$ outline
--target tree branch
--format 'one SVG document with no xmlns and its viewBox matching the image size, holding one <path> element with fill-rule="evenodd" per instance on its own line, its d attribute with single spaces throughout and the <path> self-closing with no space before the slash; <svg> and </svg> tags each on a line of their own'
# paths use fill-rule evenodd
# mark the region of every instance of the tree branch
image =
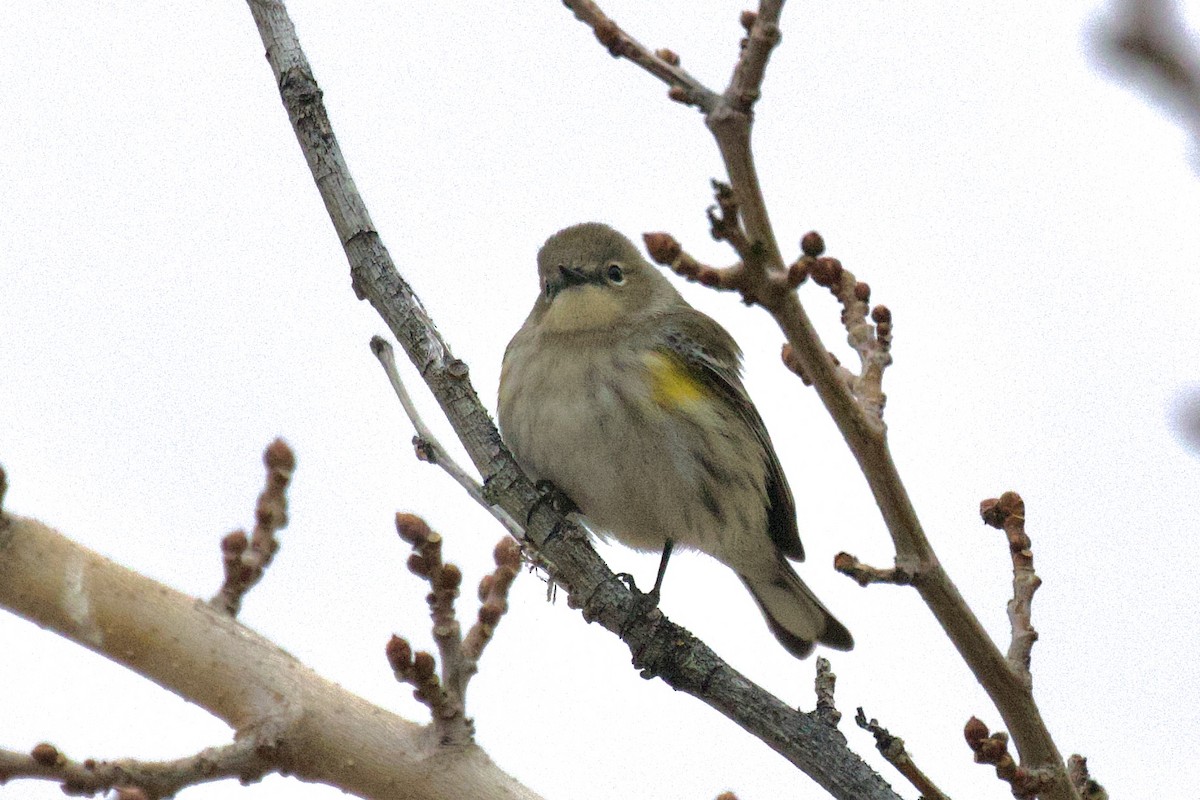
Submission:
<svg viewBox="0 0 1200 800">
<path fill-rule="evenodd" d="M 279 647 L 211 606 L 116 564 L 66 538 L 41 523 L 25 517 L 7 516 L 0 531 L 0 606 L 63 636 L 145 677 L 217 716 L 237 731 L 237 738 L 257 737 L 259 755 L 275 770 L 309 781 L 324 783 L 365 798 L 410 798 L 458 800 L 464 796 L 531 800 L 537 796 L 498 768 L 478 747 L 442 748 L 420 726 L 373 705 L 313 672 Z"/>
<path fill-rule="evenodd" d="M 873 735 L 879 752 L 891 764 L 920 792 L 922 800 L 948 800 L 948 798 L 916 764 L 906 749 L 903 739 L 893 735 L 875 719 L 867 720 L 863 708 L 859 707 L 855 717 L 856 724 Z"/>
<path fill-rule="evenodd" d="M 174 760 L 153 762 L 128 759 L 108 762 L 90 759 L 80 762 L 69 759 L 52 745 L 44 743 L 35 746 L 29 755 L 0 749 L 0 785 L 12 778 L 37 778 L 59 782 L 66 795 L 87 795 L 135 787 L 149 800 L 173 796 L 183 788 L 222 779 L 236 778 L 243 784 L 260 781 L 267 773 L 277 771 L 270 758 L 271 748 L 268 737 L 252 735 L 228 745 L 206 749 L 193 756 Z"/>
<path fill-rule="evenodd" d="M 1168 106 L 1178 110 L 1191 127 L 1194 142 L 1200 145 L 1200 55 L 1195 44 L 1183 33 L 1187 28 L 1174 0 L 1124 0 L 1118 3 L 1115 17 L 1108 25 L 1103 44 L 1118 65 L 1139 79 L 1148 92 L 1161 98 Z"/>
<path fill-rule="evenodd" d="M 724 162 L 745 235 L 756 251 L 757 269 L 747 262 L 745 299 L 767 308 L 785 335 L 794 367 L 813 385 L 855 457 L 871 489 L 896 548 L 896 573 L 913 576 L 913 584 L 998 709 L 1016 744 L 1023 763 L 1033 770 L 1051 772 L 1044 796 L 1048 800 L 1075 800 L 1077 796 L 1067 777 L 1065 765 L 1028 688 L 1013 671 L 940 564 L 928 540 L 889 451 L 885 428 L 876 422 L 869 407 L 859 401 L 825 348 L 788 280 L 788 271 L 776 241 L 758 180 L 751 147 L 752 107 L 759 95 L 766 59 L 779 40 L 778 23 L 783 0 L 761 0 L 757 13 L 742 16 L 749 33 L 728 88 L 715 105 L 701 107 Z M 890 314 L 877 322 L 890 322 Z"/>
<path fill-rule="evenodd" d="M 502 524 L 511 535 L 519 539 L 523 537 L 523 528 L 502 509 L 487 500 L 482 486 L 474 479 L 451 457 L 424 421 L 407 391 L 400 376 L 391 344 L 381 337 L 375 335 L 370 342 L 371 349 L 380 362 L 406 414 L 412 423 L 416 432 L 413 443 L 418 458 L 441 468 L 477 502 Z"/>
<path fill-rule="evenodd" d="M 629 589 L 619 582 L 587 542 L 586 535 L 547 504 L 516 465 L 472 387 L 466 364 L 454 357 L 407 282 L 400 276 L 372 223 L 345 164 L 323 104 L 320 91 L 281 2 L 249 1 L 291 122 L 351 266 L 352 282 L 360 298 L 366 298 L 382 317 L 431 390 L 484 480 L 485 498 L 517 520 L 527 520 L 525 539 L 535 548 L 538 561 L 568 593 L 571 604 L 623 639 L 646 676 L 659 675 L 671 686 L 698 697 L 764 741 L 838 798 L 895 800 L 897 796 L 869 766 L 845 746 L 844 738 L 837 732 L 799 712 L 754 685 L 684 629 L 668 621 L 660 612 L 641 613 Z"/>
<path fill-rule="evenodd" d="M 981 504 L 981 515 L 985 523 L 992 527 L 1004 530 L 1009 546 L 1013 569 L 1013 598 L 1006 604 L 1012 633 L 1007 657 L 1010 667 L 1026 685 L 1033 686 L 1030 669 L 1032 648 L 1039 636 L 1032 624 L 1032 597 L 1043 581 L 1034 572 L 1031 542 L 1025 531 L 1025 507 L 1022 499 L 1016 492 L 1006 492 L 1000 498 L 984 500 Z"/>
</svg>

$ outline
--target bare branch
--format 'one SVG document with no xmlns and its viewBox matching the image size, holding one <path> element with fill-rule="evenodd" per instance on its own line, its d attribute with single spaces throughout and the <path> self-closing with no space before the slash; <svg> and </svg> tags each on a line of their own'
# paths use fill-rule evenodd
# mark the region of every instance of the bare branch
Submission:
<svg viewBox="0 0 1200 800">
<path fill-rule="evenodd" d="M 841 712 L 837 710 L 834 699 L 834 694 L 836 683 L 836 676 L 832 671 L 830 663 L 825 657 L 817 657 L 816 662 L 815 692 L 817 698 L 816 707 L 813 713 L 826 724 L 832 727 L 836 727 L 841 719 Z"/>
<path fill-rule="evenodd" d="M 154 762 L 129 759 L 108 762 L 90 759 L 80 762 L 69 759 L 52 745 L 44 743 L 35 746 L 29 755 L 0 749 L 0 783 L 15 778 L 37 778 L 58 782 L 66 795 L 88 795 L 115 790 L 139 790 L 146 800 L 170 797 L 187 787 L 222 779 L 236 778 L 243 784 L 255 783 L 280 767 L 270 759 L 272 743 L 260 735 L 249 735 L 229 745 L 205 749 L 196 755 L 175 760 Z"/>
<path fill-rule="evenodd" d="M 474 730 L 470 719 L 466 717 L 464 691 L 468 676 L 464 674 L 461 656 L 461 627 L 456 616 L 455 606 L 462 580 L 462 573 L 456 565 L 445 563 L 442 558 L 442 537 L 430 529 L 423 519 L 415 515 L 398 513 L 395 518 L 398 534 L 415 550 L 408 560 L 408 570 L 427 581 L 432 589 L 427 598 L 433 624 L 433 634 L 442 662 L 442 680 L 435 671 L 436 666 L 433 656 L 423 651 L 414 654 L 407 640 L 393 636 L 387 648 L 388 658 L 397 678 L 414 686 L 414 697 L 430 709 L 440 740 L 443 744 L 464 744 L 473 741 Z"/>
<path fill-rule="evenodd" d="M 1068 759 L 1068 770 L 1071 782 L 1080 795 L 1081 800 L 1108 800 L 1108 794 L 1101 784 L 1091 778 L 1087 764 L 1087 759 L 1081 755 L 1075 754 Z"/>
<path fill-rule="evenodd" d="M 668 233 L 661 232 L 643 233 L 643 239 L 652 258 L 655 262 L 671 268 L 675 273 L 688 280 L 722 291 L 736 291 L 743 294 L 750 289 L 745 279 L 745 269 L 741 263 L 725 268 L 714 267 L 701 263 L 685 251 L 676 239 Z"/>
<path fill-rule="evenodd" d="M 875 583 L 884 583 L 898 585 L 912 585 L 915 581 L 916 575 L 899 566 L 888 569 L 882 569 L 870 566 L 859 561 L 848 553 L 842 552 L 835 556 L 834 565 L 835 570 L 855 580 L 860 586 L 864 586 Z"/>
<path fill-rule="evenodd" d="M 258 498 L 255 517 L 256 521 L 252 536 L 248 538 L 243 531 L 236 531 L 224 537 L 221 544 L 225 576 L 224 583 L 216 595 L 208 603 L 232 617 L 237 615 L 247 592 L 260 581 L 280 546 L 275 534 L 288 523 L 286 490 L 296 465 L 295 457 L 289 446 L 281 439 L 277 439 L 264 450 L 263 460 L 267 470 L 264 488 Z"/>
<path fill-rule="evenodd" d="M 921 793 L 922 800 L 948 800 L 948 798 L 915 763 L 906 749 L 903 739 L 894 736 L 875 719 L 867 720 L 863 708 L 859 707 L 855 717 L 856 724 L 873 735 L 879 752 L 892 765 Z"/>
<path fill-rule="evenodd" d="M 495 547 L 494 556 L 497 569 L 482 580 L 479 587 L 480 607 L 477 620 L 464 641 L 455 608 L 463 573 L 454 565 L 442 560 L 442 539 L 420 517 L 410 514 L 396 514 L 397 533 L 415 549 L 408 562 L 408 570 L 429 582 L 432 591 L 427 597 L 441 665 L 440 680 L 432 656 L 424 652 L 413 653 L 411 645 L 403 638 L 393 636 L 387 647 L 388 658 L 397 679 L 414 686 L 414 697 L 430 709 L 440 742 L 449 746 L 473 742 L 474 729 L 472 721 L 466 715 L 466 690 L 472 677 L 478 672 L 478 660 L 500 619 L 507 611 L 507 594 L 520 569 L 520 546 L 512 538 L 505 538 Z"/>
<path fill-rule="evenodd" d="M 668 50 L 651 51 L 631 37 L 610 18 L 601 11 L 597 4 L 588 0 L 564 0 L 564 4 L 572 11 L 577 18 L 591 27 L 596 37 L 613 57 L 626 59 L 638 65 L 670 87 L 669 95 L 673 100 L 697 107 L 706 112 L 717 104 L 719 97 L 679 66 L 679 56 Z"/>
<path fill-rule="evenodd" d="M 215 715 L 235 729 L 238 741 L 253 735 L 268 749 L 257 751 L 274 769 L 307 781 L 325 783 L 361 797 L 397 798 L 397 787 L 404 787 L 404 796 L 448 800 L 478 796 L 533 799 L 538 796 L 499 769 L 475 745 L 446 749 L 429 740 L 425 728 L 380 708 L 316 674 L 268 640 L 208 605 L 101 557 L 34 520 L 13 515 L 0 538 L 0 607 L 68 638 L 149 679 Z M 203 669 L 197 668 L 197 654 L 202 654 Z"/>
<path fill-rule="evenodd" d="M 496 569 L 481 580 L 477 591 L 481 603 L 476 622 L 467 633 L 462 646 L 463 657 L 467 662 L 469 674 L 475 671 L 477 662 L 486 646 L 491 640 L 498 622 L 508 610 L 508 595 L 511 587 L 520 570 L 521 558 L 520 546 L 513 539 L 504 539 L 497 544 L 493 553 Z"/>
<path fill-rule="evenodd" d="M 372 303 L 426 382 L 484 480 L 484 495 L 514 518 L 527 521 L 525 536 L 537 559 L 585 616 L 622 637 L 645 675 L 662 677 L 670 686 L 696 696 L 760 738 L 838 798 L 894 800 L 898 795 L 846 745 L 840 734 L 761 690 L 716 656 L 710 649 L 656 610 L 646 613 L 626 586 L 616 579 L 576 526 L 548 504 L 515 463 L 474 391 L 465 365 L 453 356 L 412 290 L 397 271 L 355 189 L 321 99 L 321 93 L 281 4 L 250 1 L 287 112 L 351 265 L 352 283 L 359 295 Z"/>
<path fill-rule="evenodd" d="M 408 393 L 400 376 L 391 344 L 381 337 L 373 336 L 370 343 L 371 348 L 383 367 L 404 410 L 416 430 L 416 435 L 413 440 L 414 448 L 419 459 L 440 467 L 478 503 L 500 522 L 511 535 L 519 539 L 525 535 L 521 525 L 501 508 L 487 500 L 482 486 L 474 479 L 451 457 L 424 421 Z"/>
<path fill-rule="evenodd" d="M 835 258 L 822 256 L 825 241 L 817 232 L 811 231 L 802 238 L 803 256 L 790 268 L 804 276 L 810 276 L 815 284 L 827 288 L 842 306 L 841 321 L 848 334 L 848 342 L 859 356 L 860 368 L 858 375 L 843 367 L 837 370 L 861 409 L 867 421 L 879 429 L 881 436 L 887 431 L 882 415 L 887 396 L 882 391 L 883 372 L 891 364 L 892 314 L 886 306 L 879 305 L 870 311 L 871 322 L 867 319 L 871 291 L 868 284 L 861 282 Z"/>
<path fill-rule="evenodd" d="M 1004 530 L 1008 541 L 1013 567 L 1013 596 L 1007 605 L 1011 631 L 1011 639 L 1007 657 L 1010 667 L 1028 687 L 1033 684 L 1030 669 L 1032 646 L 1039 636 L 1031 621 L 1031 606 L 1034 594 L 1041 584 L 1041 580 L 1034 571 L 1030 539 L 1025 532 L 1025 509 L 1023 499 L 1015 492 L 1006 492 L 1000 498 L 984 500 L 979 509 L 984 522 L 993 527 Z"/>
<path fill-rule="evenodd" d="M 757 256 L 745 269 L 743 297 L 764 306 L 772 315 L 787 338 L 786 363 L 808 383 L 812 384 L 854 455 L 870 487 L 896 549 L 895 571 L 874 570 L 875 577 L 912 576 L 914 585 L 1012 731 L 1024 765 L 1051 773 L 1045 800 L 1073 800 L 1076 796 L 1067 778 L 1065 765 L 1026 684 L 1008 667 L 1008 663 L 946 573 L 929 542 L 891 456 L 878 412 L 882 409 L 882 392 L 874 402 L 862 402 L 836 360 L 831 358 L 791 286 L 801 281 L 789 275 L 774 235 L 758 179 L 750 143 L 752 120 L 749 108 L 757 97 L 767 56 L 779 40 L 778 23 L 782 1 L 761 0 L 758 12 L 742 19 L 750 32 L 728 89 L 715 106 L 705 110 L 705 122 L 713 134 L 726 168 L 744 235 Z M 884 309 L 871 316 L 877 327 L 877 362 L 867 365 L 873 381 L 889 359 L 891 313 Z M 858 296 L 857 282 L 845 285 L 857 302 L 867 303 Z"/>
</svg>

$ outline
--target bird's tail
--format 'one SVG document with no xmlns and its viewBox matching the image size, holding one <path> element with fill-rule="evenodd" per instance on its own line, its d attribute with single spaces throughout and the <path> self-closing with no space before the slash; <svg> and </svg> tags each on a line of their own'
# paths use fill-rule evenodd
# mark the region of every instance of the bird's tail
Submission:
<svg viewBox="0 0 1200 800">
<path fill-rule="evenodd" d="M 798 658 L 808 657 L 816 641 L 837 650 L 850 650 L 853 646 L 853 639 L 850 633 L 821 603 L 786 561 L 780 556 L 775 570 L 751 576 L 743 574 L 739 576 L 756 601 L 771 631 L 784 648 Z"/>
</svg>

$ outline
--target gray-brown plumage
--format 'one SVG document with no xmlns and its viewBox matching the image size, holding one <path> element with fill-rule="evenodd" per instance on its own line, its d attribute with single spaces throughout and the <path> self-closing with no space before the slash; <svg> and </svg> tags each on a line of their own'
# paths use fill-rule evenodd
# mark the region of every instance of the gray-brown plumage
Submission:
<svg viewBox="0 0 1200 800">
<path fill-rule="evenodd" d="M 718 323 L 689 305 L 659 271 L 645 261 L 630 240 L 605 225 L 585 222 L 552 235 L 537 255 L 541 295 L 505 353 L 500 385 L 499 417 L 502 434 L 520 464 L 533 478 L 549 480 L 574 501 L 593 530 L 641 551 L 662 551 L 669 541 L 703 551 L 732 568 L 751 592 L 776 638 L 796 657 L 805 657 L 817 641 L 840 650 L 852 647 L 852 637 L 809 590 L 787 561 L 803 559 L 793 498 L 764 424 L 740 381 L 740 348 Z"/>
</svg>

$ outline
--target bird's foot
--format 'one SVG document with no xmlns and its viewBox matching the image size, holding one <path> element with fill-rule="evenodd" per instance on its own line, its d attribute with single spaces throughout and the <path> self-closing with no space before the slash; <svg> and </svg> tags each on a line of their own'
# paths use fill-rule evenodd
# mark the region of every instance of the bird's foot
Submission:
<svg viewBox="0 0 1200 800">
<path fill-rule="evenodd" d="M 650 592 L 643 592 L 637 586 L 633 576 L 628 573 L 618 573 L 615 577 L 627 586 L 633 597 L 633 602 L 629 615 L 631 619 L 645 616 L 658 607 L 660 599 L 660 586 L 656 585 Z"/>
</svg>

